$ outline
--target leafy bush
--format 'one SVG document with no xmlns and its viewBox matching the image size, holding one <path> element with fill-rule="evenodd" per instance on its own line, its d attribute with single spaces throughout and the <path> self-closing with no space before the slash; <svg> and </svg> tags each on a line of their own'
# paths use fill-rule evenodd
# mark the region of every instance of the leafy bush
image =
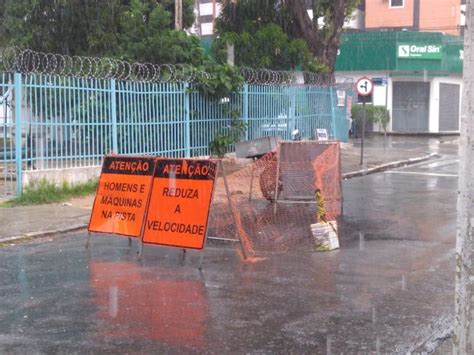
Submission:
<svg viewBox="0 0 474 355">
<path fill-rule="evenodd" d="M 384 130 L 384 132 L 386 132 L 387 126 L 390 120 L 390 115 L 389 110 L 385 109 L 387 108 L 383 106 L 375 106 L 374 109 L 374 114 L 373 112 L 375 122 L 377 122 L 381 125 Z"/>
<path fill-rule="evenodd" d="M 385 132 L 390 119 L 390 115 L 388 111 L 385 106 L 366 105 L 366 123 L 376 123 L 380 124 Z M 363 115 L 363 105 L 354 105 L 351 110 L 353 122 L 356 132 L 361 130 Z"/>
<path fill-rule="evenodd" d="M 227 64 L 220 65 L 212 62 L 208 62 L 203 66 L 197 69 L 196 82 L 195 86 L 198 91 L 217 100 L 230 97 L 231 95 L 239 92 L 244 82 L 244 79 L 241 75 L 238 69 Z"/>
<path fill-rule="evenodd" d="M 352 118 L 355 124 L 361 123 L 363 118 L 364 113 L 363 110 L 363 105 L 356 105 L 351 108 Z M 375 123 L 374 106 L 372 105 L 367 105 L 365 106 L 366 110 L 366 123 Z"/>
<path fill-rule="evenodd" d="M 234 144 L 240 141 L 241 137 L 245 131 L 247 127 L 246 123 L 241 120 L 239 111 L 230 111 L 231 120 L 230 125 L 223 130 L 214 134 L 214 138 L 209 142 L 209 148 L 212 154 L 222 158 L 227 151 L 230 145 Z"/>
<path fill-rule="evenodd" d="M 280 26 L 274 23 L 263 24 L 255 33 L 245 31 L 241 32 L 228 32 L 224 33 L 214 41 L 212 50 L 215 58 L 220 63 L 225 63 L 227 60 L 227 45 L 232 43 L 235 47 L 235 65 L 255 68 L 270 68 L 274 70 L 293 70 L 300 67 L 308 71 L 319 72 L 323 72 L 327 71 L 327 67 L 319 63 L 311 53 L 307 44 L 303 39 L 291 39 L 283 30 Z"/>
</svg>

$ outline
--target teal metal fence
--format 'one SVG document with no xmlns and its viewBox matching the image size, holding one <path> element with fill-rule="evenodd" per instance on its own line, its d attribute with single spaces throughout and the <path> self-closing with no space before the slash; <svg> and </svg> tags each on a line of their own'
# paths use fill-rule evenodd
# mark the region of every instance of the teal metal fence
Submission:
<svg viewBox="0 0 474 355">
<path fill-rule="evenodd" d="M 16 182 L 17 174 L 16 170 L 15 133 L 15 126 L 12 109 L 13 89 L 13 76 L 8 74 L 3 73 L 0 77 L 0 179 L 0 198 L 14 196 L 16 193 Z"/>
<path fill-rule="evenodd" d="M 22 186 L 22 173 L 31 170 L 59 169 L 79 167 L 100 166 L 103 154 L 114 153 L 132 155 L 157 155 L 175 157 L 187 157 L 210 155 L 208 145 L 216 133 L 229 129 L 233 117 L 240 117 L 248 124 L 243 138 L 252 139 L 264 136 L 279 135 L 285 139 L 290 139 L 292 130 L 299 129 L 304 139 L 314 139 L 316 128 L 326 128 L 330 137 L 343 141 L 347 140 L 346 108 L 337 106 L 336 88 L 329 86 L 244 85 L 241 92 L 230 97 L 219 100 L 202 95 L 188 83 L 178 82 L 152 83 L 44 75 L 2 74 L 0 85 L 1 95 L 12 98 L 9 106 L 5 104 L 5 117 L 2 122 L 2 155 L 0 160 L 5 190 L 0 190 L 0 195 L 20 194 Z"/>
</svg>

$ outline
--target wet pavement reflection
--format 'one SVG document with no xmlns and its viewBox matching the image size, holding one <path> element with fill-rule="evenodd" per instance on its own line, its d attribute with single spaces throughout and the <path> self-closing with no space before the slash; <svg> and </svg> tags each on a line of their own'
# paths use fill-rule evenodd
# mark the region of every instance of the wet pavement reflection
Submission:
<svg viewBox="0 0 474 355">
<path fill-rule="evenodd" d="M 115 339 L 126 339 L 159 341 L 165 344 L 190 348 L 201 349 L 205 347 L 205 341 L 204 336 L 208 319 L 208 307 L 202 282 L 194 280 L 176 280 L 173 271 L 160 268 L 148 270 L 135 263 L 129 262 L 104 262 L 93 260 L 89 263 L 91 288 L 94 294 L 94 303 L 97 308 L 97 316 L 101 324 L 100 332 L 97 336 L 97 340 L 107 338 L 109 342 Z"/>
</svg>

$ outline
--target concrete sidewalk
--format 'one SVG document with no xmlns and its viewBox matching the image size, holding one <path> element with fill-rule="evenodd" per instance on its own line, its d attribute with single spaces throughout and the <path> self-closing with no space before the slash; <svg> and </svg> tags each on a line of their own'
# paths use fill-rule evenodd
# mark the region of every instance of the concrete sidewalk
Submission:
<svg viewBox="0 0 474 355">
<path fill-rule="evenodd" d="M 32 237 L 40 235 L 55 234 L 84 227 L 88 224 L 91 209 L 93 202 L 93 195 L 88 197 L 75 199 L 63 204 L 57 204 L 7 208 L 0 208 L 0 242 L 8 242 L 23 237 Z M 389 136 L 385 143 L 382 135 L 366 138 L 365 147 L 365 166 L 360 166 L 360 139 L 342 144 L 341 148 L 342 170 L 343 174 L 355 173 L 372 169 L 391 162 L 407 161 L 414 158 L 425 158 L 432 153 L 439 153 L 445 145 L 455 147 L 452 143 L 457 137 L 436 138 L 426 137 L 411 137 Z"/>
</svg>

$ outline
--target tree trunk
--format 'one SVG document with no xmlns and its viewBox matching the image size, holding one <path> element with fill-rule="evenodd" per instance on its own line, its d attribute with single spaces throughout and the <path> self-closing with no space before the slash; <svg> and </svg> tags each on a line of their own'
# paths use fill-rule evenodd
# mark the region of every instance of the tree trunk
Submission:
<svg viewBox="0 0 474 355">
<path fill-rule="evenodd" d="M 320 58 L 323 54 L 324 49 L 319 34 L 318 29 L 314 27 L 313 21 L 309 17 L 305 0 L 287 0 L 288 7 L 292 13 L 295 23 L 294 29 L 297 34 L 305 40 L 314 56 Z"/>
<path fill-rule="evenodd" d="M 342 32 L 345 20 L 346 15 L 345 11 L 346 7 L 346 0 L 334 0 L 333 5 L 334 9 L 331 20 L 333 25 L 328 39 L 326 43 L 323 57 L 321 58 L 323 63 L 328 66 L 332 74 L 335 70 L 335 67 L 337 58 L 337 54 L 339 47 L 340 36 Z"/>
<path fill-rule="evenodd" d="M 306 41 L 312 53 L 321 63 L 326 65 L 332 73 L 334 73 L 339 45 L 340 36 L 342 32 L 346 15 L 346 0 L 333 0 L 332 4 L 333 10 L 331 13 L 329 34 L 323 38 L 316 19 L 311 20 L 307 11 L 306 0 L 287 0 L 288 7 L 292 13 L 294 21 L 294 29 L 296 33 Z"/>
</svg>

